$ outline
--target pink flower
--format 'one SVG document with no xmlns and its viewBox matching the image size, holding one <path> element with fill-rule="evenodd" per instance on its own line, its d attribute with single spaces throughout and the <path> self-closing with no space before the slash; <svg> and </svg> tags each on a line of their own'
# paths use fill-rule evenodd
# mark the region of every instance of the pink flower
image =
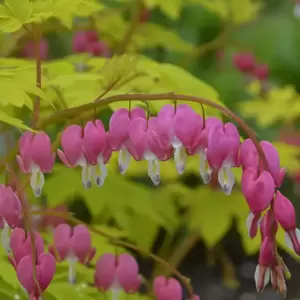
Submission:
<svg viewBox="0 0 300 300">
<path fill-rule="evenodd" d="M 173 121 L 174 135 L 172 139 L 172 143 L 174 150 L 174 159 L 178 173 L 182 174 L 184 171 L 187 159 L 186 151 L 191 155 L 195 154 L 197 152 L 200 145 L 202 129 L 203 129 L 203 121 L 201 117 L 193 111 L 193 109 L 187 105 L 182 104 L 178 106 L 176 112 L 174 116 Z"/>
<path fill-rule="evenodd" d="M 156 277 L 153 283 L 154 296 L 155 295 L 157 299 L 158 300 L 181 300 L 183 297 L 182 288 L 180 284 L 176 279 L 172 278 L 168 279 L 162 276 L 157 276 L 159 277 Z"/>
<path fill-rule="evenodd" d="M 112 54 L 111 53 L 109 49 L 109 48 L 105 42 L 101 41 L 96 41 L 88 44 L 87 48 L 88 52 L 94 56 L 99 56 L 108 57 Z"/>
<path fill-rule="evenodd" d="M 89 167 L 91 176 L 96 184 L 101 187 L 104 183 L 105 179 L 107 176 L 107 171 L 106 164 L 112 155 L 112 151 L 108 143 L 108 139 L 105 130 L 104 126 L 101 120 L 96 120 L 95 122 L 89 121 L 86 125 L 84 129 L 83 144 L 83 148 L 84 154 L 87 160 Z M 90 178 L 87 179 L 90 180 Z"/>
<path fill-rule="evenodd" d="M 260 144 L 266 157 L 269 169 L 269 171 L 273 178 L 278 189 L 281 185 L 285 176 L 285 169 L 280 167 L 280 161 L 278 153 L 274 146 L 269 142 L 263 140 Z M 263 171 L 263 167 L 258 155 L 256 148 L 251 139 L 246 139 L 242 144 L 240 150 L 240 157 L 243 169 L 250 167 Z"/>
<path fill-rule="evenodd" d="M 98 38 L 98 33 L 94 30 L 90 30 L 85 32 L 84 33 L 86 41 L 91 42 L 89 43 L 94 42 L 98 41 L 99 37 Z"/>
<path fill-rule="evenodd" d="M 254 275 L 257 291 L 261 292 L 269 282 L 270 281 L 271 273 L 271 268 L 274 263 L 276 263 L 275 251 L 275 247 L 274 240 L 270 237 L 266 237 L 263 241 L 261 245 L 259 257 L 259 263 L 256 268 L 255 274 Z"/>
<path fill-rule="evenodd" d="M 236 68 L 241 72 L 246 73 L 251 73 L 253 70 L 255 66 L 255 60 L 254 56 L 250 53 L 240 53 L 233 56 L 233 63 Z"/>
<path fill-rule="evenodd" d="M 18 228 L 13 231 L 11 235 L 10 242 L 11 250 L 13 255 L 8 256 L 8 259 L 16 270 L 20 262 L 24 257 L 28 256 L 32 256 L 32 245 L 31 238 L 28 234 L 27 236 L 24 230 L 20 228 Z M 36 254 L 38 258 L 44 251 L 44 242 L 42 238 L 39 233 L 35 231 L 34 234 L 35 242 L 34 240 Z"/>
<path fill-rule="evenodd" d="M 91 236 L 89 231 L 87 227 L 83 225 L 77 225 L 72 229 L 69 225 L 65 224 L 61 224 L 55 228 L 54 233 L 54 241 L 53 245 L 49 247 L 49 252 L 54 255 L 58 261 L 68 260 L 69 266 L 69 282 L 74 283 L 76 278 L 76 274 L 75 267 L 77 261 L 79 261 L 83 264 L 89 263 L 95 255 L 96 249 L 92 247 L 91 242 Z"/>
<path fill-rule="evenodd" d="M 267 79 L 269 74 L 269 70 L 268 65 L 264 64 L 259 64 L 261 65 L 256 65 L 253 72 L 254 72 L 255 76 L 260 80 L 262 81 Z"/>
<path fill-rule="evenodd" d="M 244 170 L 241 181 L 242 191 L 247 202 L 251 212 L 247 220 L 248 228 L 250 237 L 253 238 L 256 236 L 257 230 L 258 225 L 260 220 L 261 214 L 264 210 L 268 208 L 273 198 L 275 191 L 275 184 L 273 179 L 270 173 L 266 171 L 262 171 L 259 175 L 256 169 L 248 168 Z"/>
<path fill-rule="evenodd" d="M 116 110 L 112 115 L 110 119 L 109 125 L 108 140 L 111 147 L 113 151 L 119 151 L 119 155 L 118 160 L 120 173 L 124 175 L 128 168 L 130 161 L 131 156 L 128 150 L 128 145 L 130 148 L 129 133 L 129 126 L 132 120 L 138 118 L 142 118 L 146 120 L 146 116 L 145 111 L 141 108 L 138 107 L 133 109 L 129 112 L 127 109 L 123 108 Z"/>
<path fill-rule="evenodd" d="M 91 181 L 88 175 L 88 165 L 87 160 L 84 153 L 83 144 L 83 138 L 84 130 L 80 126 L 76 125 L 71 125 L 64 130 L 61 137 L 61 144 L 63 151 L 59 149 L 57 151 L 58 156 L 61 160 L 67 167 L 72 168 L 79 166 L 82 168 L 82 183 L 85 188 L 91 188 Z"/>
<path fill-rule="evenodd" d="M 41 292 L 45 291 L 51 282 L 53 278 L 56 271 L 56 264 L 55 260 L 51 254 L 46 253 L 42 253 L 37 256 L 36 271 L 36 278 L 38 285 L 36 283 L 34 279 L 33 273 L 33 269 L 32 260 L 31 256 L 26 256 L 22 258 L 17 267 L 17 276 L 19 281 L 28 293 L 30 297 L 30 300 L 36 300 L 41 299 Z"/>
<path fill-rule="evenodd" d="M 0 185 L 0 228 L 2 229 L 1 236 L 2 245 L 8 253 L 10 249 L 10 245 L 9 228 L 14 229 L 20 224 L 22 212 L 22 208 L 21 203 L 18 197 L 10 186 L 6 187 L 4 185 Z"/>
<path fill-rule="evenodd" d="M 274 205 L 273 210 L 274 208 L 274 214 L 276 220 L 286 232 L 285 234 L 287 245 L 292 249 L 300 256 L 300 230 L 296 228 L 296 215 L 295 210 L 292 203 L 283 195 L 278 191 L 277 192 L 275 198 Z"/>
<path fill-rule="evenodd" d="M 88 51 L 88 42 L 87 37 L 85 32 L 76 32 L 73 37 L 72 46 L 72 48 L 73 52 L 78 53 L 83 53 Z"/>
<path fill-rule="evenodd" d="M 120 292 L 122 288 L 126 293 L 130 293 L 138 291 L 141 281 L 139 274 L 139 270 L 138 265 L 134 257 L 128 254 L 122 254 L 117 257 L 112 254 L 108 253 L 101 256 L 98 260 L 96 265 L 95 278 L 95 284 L 97 288 L 103 291 L 111 290 L 113 294 L 113 300 L 117 299 Z"/>
<path fill-rule="evenodd" d="M 21 54 L 23 57 L 32 58 L 36 58 L 36 49 L 35 42 L 33 41 L 28 41 L 24 46 Z M 46 39 L 42 39 L 40 42 L 39 46 L 40 56 L 41 60 L 46 60 L 48 59 L 49 51 L 49 45 L 47 40 Z"/>
<path fill-rule="evenodd" d="M 273 237 L 273 235 L 277 233 L 278 229 L 278 222 L 274 219 L 272 210 L 268 210 L 261 220 L 260 227 L 260 228 L 262 239 L 264 239 L 269 236 Z"/>
<path fill-rule="evenodd" d="M 208 135 L 208 140 L 207 157 L 209 164 L 211 168 L 218 171 L 218 181 L 223 190 L 226 195 L 230 195 L 235 182 L 235 179 L 231 169 L 233 167 L 237 167 L 240 165 L 238 156 L 240 144 L 240 138 L 239 133 L 237 129 L 232 123 L 227 123 L 222 126 L 215 126 L 210 131 Z"/>
<path fill-rule="evenodd" d="M 51 141 L 48 135 L 44 132 L 42 132 L 35 134 L 31 132 L 27 131 L 22 136 L 19 141 L 20 155 L 17 156 L 17 160 L 20 168 L 23 173 L 31 173 L 31 178 L 30 183 L 34 193 L 37 198 L 41 195 L 44 182 L 44 177 L 43 173 L 48 173 L 52 171 L 55 161 L 55 153 L 52 152 L 51 145 Z"/>
</svg>

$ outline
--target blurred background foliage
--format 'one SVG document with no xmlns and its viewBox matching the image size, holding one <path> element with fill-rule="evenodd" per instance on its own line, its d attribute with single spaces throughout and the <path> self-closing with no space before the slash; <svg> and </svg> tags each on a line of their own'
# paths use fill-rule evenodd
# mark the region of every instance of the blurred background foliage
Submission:
<svg viewBox="0 0 300 300">
<path fill-rule="evenodd" d="M 21 130 L 29 127 L 32 108 L 32 95 L 39 95 L 42 100 L 41 119 L 46 118 L 55 111 L 91 102 L 110 87 L 109 95 L 133 92 L 138 93 L 177 92 L 198 96 L 224 104 L 251 125 L 261 139 L 272 141 L 280 153 L 281 163 L 289 171 L 282 190 L 293 202 L 300 216 L 299 194 L 300 98 L 300 20 L 294 14 L 295 1 L 279 0 L 146 0 L 140 1 L 118 0 L 60 0 L 46 1 L 8 0 L 13 5 L 9 19 L 0 9 L 0 58 L 1 152 L 3 157 L 11 158 Z M 146 175 L 146 162 L 132 162 L 125 177 L 118 173 L 116 154 L 109 164 L 109 175 L 104 187 L 85 190 L 81 187 L 79 170 L 66 169 L 58 160 L 53 173 L 47 176 L 43 199 L 37 201 L 28 189 L 29 198 L 34 208 L 49 207 L 72 211 L 78 218 L 115 236 L 132 242 L 141 248 L 154 252 L 185 272 L 203 299 L 241 299 L 248 296 L 255 300 L 253 274 L 261 239 L 249 240 L 246 227 L 246 218 L 249 211 L 239 187 L 241 171 L 236 169 L 237 183 L 231 196 L 227 197 L 219 190 L 215 176 L 209 186 L 202 185 L 199 174 L 199 162 L 197 157 L 189 157 L 187 170 L 183 176 L 178 176 L 171 161 L 162 163 L 162 184 L 154 188 Z M 80 266 L 78 283 L 75 289 L 63 283 L 67 270 L 64 265 L 60 265 L 54 282 L 44 299 L 100 299 L 103 295 L 97 294 L 89 284 L 92 280 L 91 269 Z M 126 51 L 129 55 L 110 58 L 73 52 L 74 33 L 85 30 L 96 30 L 112 54 Z M 24 47 L 33 40 L 28 28 L 32 22 L 39 22 L 48 45 L 47 56 L 43 64 L 42 92 L 35 87 L 35 55 L 23 54 Z M 268 64 L 269 76 L 264 82 L 246 76 L 235 68 L 232 62 L 233 54 L 251 52 L 259 63 Z M 69 120 L 63 120 L 47 128 L 57 148 L 59 144 L 58 133 L 69 123 L 81 124 L 87 119 L 99 117 L 107 126 L 113 110 L 122 107 L 128 107 L 128 103 L 115 103 L 106 108 Z M 19 288 L 13 271 L 2 254 L 0 264 L 0 299 L 15 299 Z M 144 275 L 149 280 L 159 273 L 170 275 L 167 270 L 143 257 L 139 257 Z M 297 259 L 285 246 L 283 232 L 279 232 L 278 241 L 280 248 L 290 261 L 286 262 L 295 278 L 300 274 Z M 103 238 L 95 237 L 93 241 L 99 254 L 116 251 L 116 247 Z M 46 241 L 51 241 L 51 221 L 34 215 L 37 228 L 44 231 Z M 293 278 L 289 285 L 288 299 L 295 299 L 300 292 Z M 151 102 L 150 114 L 155 114 L 165 102 Z M 206 108 L 206 115 L 222 117 L 217 111 Z M 116 86 L 109 87 L 118 77 L 122 78 Z M 201 114 L 201 107 L 193 104 L 194 108 Z M 141 295 L 126 298 L 142 299 Z M 268 297 L 267 291 L 260 297 Z M 271 294 L 270 299 L 279 296 Z M 144 104 L 136 102 L 132 106 Z"/>
</svg>

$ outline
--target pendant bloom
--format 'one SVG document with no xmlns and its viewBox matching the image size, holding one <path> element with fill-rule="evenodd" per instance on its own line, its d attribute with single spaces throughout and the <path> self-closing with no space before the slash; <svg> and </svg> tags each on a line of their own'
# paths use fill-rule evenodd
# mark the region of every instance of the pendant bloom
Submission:
<svg viewBox="0 0 300 300">
<path fill-rule="evenodd" d="M 47 134 L 43 132 L 35 134 L 31 132 L 27 131 L 22 136 L 19 141 L 20 155 L 17 156 L 17 160 L 20 168 L 22 172 L 27 174 L 31 174 L 30 184 L 36 197 L 42 196 L 41 195 L 44 184 L 44 173 L 48 173 L 52 171 L 55 161 L 55 153 L 52 152 L 51 144 L 51 140 Z"/>
</svg>

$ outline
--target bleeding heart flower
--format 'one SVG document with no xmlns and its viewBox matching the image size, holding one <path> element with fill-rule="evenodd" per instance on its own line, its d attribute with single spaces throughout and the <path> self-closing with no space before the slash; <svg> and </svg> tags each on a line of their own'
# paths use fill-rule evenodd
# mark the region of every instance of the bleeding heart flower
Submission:
<svg viewBox="0 0 300 300">
<path fill-rule="evenodd" d="M 10 262 L 13 266 L 16 269 L 22 259 L 23 258 L 27 256 L 32 256 L 32 245 L 31 236 L 27 235 L 26 234 L 24 230 L 20 228 L 16 228 L 12 233 L 11 235 L 10 242 L 11 250 L 13 255 L 10 255 L 8 258 Z M 34 251 L 36 252 L 37 257 L 41 255 L 44 251 L 44 242 L 42 238 L 39 233 L 35 231 L 34 234 L 34 243 L 35 247 Z"/>
<path fill-rule="evenodd" d="M 210 131 L 208 135 L 208 140 L 207 157 L 209 164 L 211 168 L 218 171 L 218 181 L 223 190 L 226 195 L 230 195 L 235 182 L 235 178 L 233 174 L 231 168 L 240 166 L 239 158 L 240 138 L 239 133 L 237 129 L 234 124 L 227 123 L 222 126 L 214 126 Z"/>
<path fill-rule="evenodd" d="M 1 241 L 4 248 L 8 253 L 10 250 L 10 238 L 9 233 L 10 229 L 13 229 L 20 225 L 22 212 L 22 208 L 21 203 L 18 197 L 11 187 L 5 187 L 4 185 L 0 185 L 0 228 L 2 229 L 1 236 Z"/>
<path fill-rule="evenodd" d="M 35 134 L 31 132 L 27 131 L 22 136 L 19 141 L 20 155 L 17 156 L 17 160 L 20 168 L 23 173 L 30 173 L 31 175 L 30 183 L 34 193 L 37 198 L 41 195 L 44 184 L 44 173 L 48 173 L 52 171 L 55 161 L 55 153 L 52 152 L 51 145 L 51 141 L 48 135 L 44 132 L 42 132 Z"/>
<path fill-rule="evenodd" d="M 22 258 L 17 267 L 17 276 L 20 283 L 30 296 L 30 300 L 36 300 L 41 299 L 41 293 L 45 291 L 51 282 L 55 274 L 56 270 L 56 263 L 54 258 L 51 254 L 43 253 L 37 256 L 36 271 L 36 278 L 38 286 L 34 280 L 32 259 L 31 256 L 26 256 Z"/>
<path fill-rule="evenodd" d="M 274 196 L 275 190 L 275 184 L 270 172 L 264 171 L 259 174 L 258 175 L 258 171 L 252 168 L 248 168 L 244 170 L 241 181 L 242 191 L 247 202 L 251 212 L 247 219 L 247 224 L 249 232 L 249 235 L 252 239 L 256 236 L 259 223 L 260 222 L 261 214 L 264 210 L 268 208 Z"/>
<path fill-rule="evenodd" d="M 91 236 L 89 231 L 87 227 L 83 225 L 77 225 L 72 229 L 69 225 L 65 224 L 61 224 L 55 228 L 54 233 L 54 243 L 49 248 L 49 252 L 59 261 L 67 260 L 69 264 L 69 282 L 74 283 L 76 279 L 76 272 L 75 268 L 77 261 L 79 261 L 84 264 L 89 263 L 92 259 L 96 253 L 96 249 L 92 247 L 91 242 Z"/>
<path fill-rule="evenodd" d="M 83 148 L 84 154 L 87 160 L 88 165 L 88 179 L 90 182 L 90 175 L 94 181 L 99 187 L 103 186 L 105 180 L 107 176 L 107 169 L 106 164 L 112 155 L 112 151 L 109 145 L 106 132 L 103 124 L 101 120 L 96 120 L 95 122 L 91 121 L 87 123 L 84 129 L 83 144 Z"/>
<path fill-rule="evenodd" d="M 159 277 L 156 277 L 153 283 L 153 287 L 154 293 L 157 299 L 158 300 L 180 300 L 184 297 L 183 296 L 182 288 L 180 284 L 176 279 L 172 278 L 168 279 L 162 276 L 157 276 Z"/>
<path fill-rule="evenodd" d="M 127 293 L 132 293 L 138 291 L 141 282 L 141 278 L 139 272 L 138 265 L 134 257 L 128 254 L 122 254 L 117 257 L 112 254 L 108 253 L 100 257 L 96 264 L 95 279 L 95 284 L 97 288 L 103 291 L 111 290 L 113 294 L 112 300 L 117 300 L 120 292 L 122 289 Z"/>
<path fill-rule="evenodd" d="M 110 119 L 109 125 L 108 140 L 111 147 L 113 151 L 119 151 L 118 161 L 119 165 L 119 169 L 121 174 L 125 174 L 125 173 L 128 168 L 130 161 L 131 156 L 128 150 L 128 145 L 130 148 L 129 133 L 129 128 L 131 121 L 137 118 L 141 118 L 146 120 L 146 116 L 145 112 L 142 108 L 136 107 L 129 112 L 127 109 L 123 108 L 116 110 L 112 115 Z"/>
<path fill-rule="evenodd" d="M 285 231 L 285 236 L 287 245 L 292 249 L 300 256 L 300 230 L 296 228 L 296 215 L 294 207 L 290 200 L 288 199 L 278 191 L 277 191 L 274 202 L 274 206 L 273 208 L 276 221 L 278 222 Z"/>
</svg>

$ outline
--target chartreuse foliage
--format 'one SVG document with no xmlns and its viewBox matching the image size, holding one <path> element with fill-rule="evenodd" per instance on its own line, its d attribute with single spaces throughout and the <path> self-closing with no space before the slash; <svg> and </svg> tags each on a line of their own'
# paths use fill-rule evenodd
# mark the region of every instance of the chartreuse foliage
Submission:
<svg viewBox="0 0 300 300">
<path fill-rule="evenodd" d="M 251 117 L 256 119 L 257 123 L 260 127 L 266 127 L 271 126 L 279 122 L 284 124 L 286 123 L 290 123 L 298 119 L 300 115 L 300 96 L 292 85 L 287 85 L 283 87 L 277 87 L 271 88 L 264 96 L 259 96 L 259 92 L 260 86 L 258 82 L 253 82 L 249 87 L 249 91 L 253 97 L 251 101 L 247 101 L 241 104 L 241 110 L 244 116 Z"/>
<path fill-rule="evenodd" d="M 213 249 L 231 227 L 234 218 L 237 222 L 237 226 L 247 253 L 252 254 L 258 251 L 260 244 L 259 238 L 250 241 L 245 223 L 249 211 L 239 187 L 241 170 L 236 170 L 237 184 L 233 193 L 230 197 L 207 186 L 199 186 L 195 189 L 190 189 L 182 184 L 171 161 L 161 163 L 162 185 L 155 189 L 146 184 L 135 182 L 134 178 L 142 178 L 146 173 L 146 162 L 131 162 L 126 176 L 120 176 L 117 167 L 117 154 L 114 154 L 109 165 L 109 175 L 102 189 L 95 187 L 85 191 L 81 185 L 79 170 L 69 169 L 57 163 L 52 174 L 47 177 L 44 192 L 51 207 L 64 203 L 75 196 L 82 196 L 93 217 L 93 226 L 116 237 L 130 240 L 143 249 L 151 250 L 160 228 L 164 228 L 169 236 L 174 237 L 180 228 L 184 227 L 188 234 L 197 232 L 208 248 Z M 108 60 L 100 57 L 91 57 L 84 55 L 74 55 L 42 63 L 42 90 L 36 87 L 36 67 L 34 62 L 26 60 L 7 58 L 0 58 L 0 121 L 23 130 L 31 130 L 27 124 L 33 110 L 33 100 L 39 96 L 41 100 L 40 119 L 57 111 L 89 103 L 97 99 L 101 95 L 107 96 L 130 93 L 164 93 L 173 92 L 205 98 L 223 104 L 216 90 L 181 67 L 167 63 L 160 63 L 145 56 L 136 54 L 114 57 Z M 56 20 L 66 29 L 72 29 L 74 16 L 93 18 L 97 30 L 109 38 L 112 45 L 116 44 L 124 37 L 130 24 L 120 13 L 96 0 L 5 0 L 0 5 L 0 31 L 7 33 L 20 32 L 25 28 L 36 28 L 45 24 L 56 25 Z M 243 0 L 145 0 L 144 4 L 150 9 L 158 7 L 166 16 L 175 21 L 179 18 L 184 6 L 190 4 L 199 5 L 216 14 L 224 21 L 237 25 L 245 23 L 256 17 L 261 7 L 259 1 Z M 260 126 L 267 126 L 279 121 L 293 120 L 298 117 L 300 110 L 298 95 L 292 87 L 274 88 L 263 98 L 258 98 L 259 89 L 257 85 L 249 89 L 257 100 L 241 104 L 241 111 L 244 116 L 255 117 Z M 174 32 L 154 23 L 139 24 L 128 48 L 131 52 L 161 46 L 170 51 L 188 54 L 194 51 L 197 46 L 190 44 Z M 105 295 L 98 292 L 93 288 L 81 282 L 93 282 L 93 268 L 78 266 L 78 283 L 75 289 L 67 284 L 67 267 L 60 263 L 53 283 L 42 298 L 47 300 L 82 299 L 106 299 Z M 0 255 L 0 299 L 15 299 L 15 295 L 23 296 L 14 271 L 8 263 L 4 251 Z M 275 143 L 283 165 L 291 172 L 300 168 L 297 156 L 298 149 L 292 146 Z M 117 248 L 105 239 L 93 234 L 93 244 L 97 249 L 97 256 L 107 252 L 122 252 L 127 250 Z M 138 101 L 133 101 L 130 106 L 143 106 L 154 115 L 167 101 L 154 101 L 148 104 Z M 197 157 L 189 157 L 186 172 L 199 174 L 199 161 Z M 110 103 L 108 108 L 113 111 L 121 107 L 129 108 L 129 102 Z M 90 111 L 90 115 L 74 116 L 74 123 L 84 121 L 96 113 Z M 221 116 L 218 111 L 205 107 L 206 116 Z M 148 300 L 149 298 L 139 295 L 128 295 L 126 300 Z M 285 245 L 282 231 L 277 235 L 279 244 L 288 251 Z M 53 240 L 50 233 L 43 233 L 47 245 Z M 198 113 L 202 113 L 201 105 L 189 103 Z M 165 255 L 168 260 L 176 250 L 172 250 Z M 116 223 L 115 227 L 107 226 L 108 220 Z M 293 107 L 288 111 L 282 110 L 282 106 Z M 185 214 L 179 213 L 180 208 L 184 208 Z"/>
</svg>

